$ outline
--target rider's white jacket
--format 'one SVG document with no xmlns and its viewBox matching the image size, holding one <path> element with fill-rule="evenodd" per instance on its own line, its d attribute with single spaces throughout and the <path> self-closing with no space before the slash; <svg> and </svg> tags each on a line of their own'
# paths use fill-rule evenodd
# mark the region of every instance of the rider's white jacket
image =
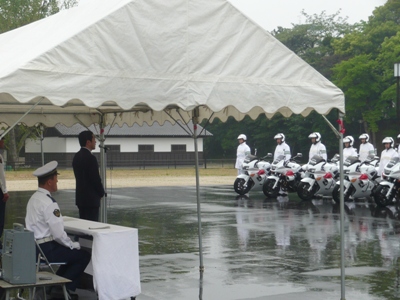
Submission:
<svg viewBox="0 0 400 300">
<path fill-rule="evenodd" d="M 289 160 L 291 157 L 291 155 L 290 146 L 284 142 L 281 142 L 283 143 L 277 145 L 274 154 L 274 161 L 278 156 L 283 155 L 285 155 L 285 160 Z"/>
<path fill-rule="evenodd" d="M 318 155 L 327 160 L 327 154 L 325 145 L 320 142 L 319 142 L 315 144 L 312 144 L 309 152 L 309 162 L 314 155 Z"/>
<path fill-rule="evenodd" d="M 358 156 L 356 148 L 352 147 L 346 147 L 348 148 L 343 148 L 343 162 L 348 158 L 346 157 L 352 156 L 356 156 L 356 157 Z"/>
<path fill-rule="evenodd" d="M 381 176 L 383 172 L 385 167 L 389 162 L 391 159 L 398 156 L 398 154 L 396 150 L 392 148 L 388 148 L 390 149 L 384 149 L 381 154 L 380 162 L 379 166 L 378 175 Z"/>
<path fill-rule="evenodd" d="M 375 153 L 374 146 L 370 143 L 368 142 L 364 144 L 362 143 L 360 144 L 359 153 L 359 158 L 361 162 L 365 161 L 369 155 L 374 155 Z"/>
</svg>

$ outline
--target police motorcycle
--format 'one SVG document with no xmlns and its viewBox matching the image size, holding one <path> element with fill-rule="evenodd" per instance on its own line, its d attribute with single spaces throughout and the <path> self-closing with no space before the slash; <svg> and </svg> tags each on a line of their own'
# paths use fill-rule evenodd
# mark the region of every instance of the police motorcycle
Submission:
<svg viewBox="0 0 400 300">
<path fill-rule="evenodd" d="M 288 160 L 285 160 L 285 155 L 280 155 L 272 162 L 271 167 L 271 175 L 267 177 L 266 181 L 263 185 L 263 192 L 267 198 L 276 198 L 281 190 L 285 193 L 297 191 L 297 186 L 301 179 L 301 165 L 297 163 L 295 159 L 303 157 L 301 153 L 297 153 L 297 155 L 293 157 Z"/>
<path fill-rule="evenodd" d="M 390 205 L 393 205 L 396 201 L 400 194 L 400 157 L 394 157 L 386 166 L 383 171 L 382 176 L 383 180 L 379 184 L 373 191 L 371 195 L 378 206 L 383 207 Z"/>
<path fill-rule="evenodd" d="M 380 158 L 374 155 L 370 155 L 364 162 L 360 163 L 358 167 L 355 172 L 348 172 L 348 178 L 349 184 L 347 188 L 344 193 L 344 197 L 347 201 L 351 197 L 353 199 L 370 197 L 371 193 L 378 183 L 378 177 L 377 166 Z M 340 203 L 340 195 L 338 192 L 340 188 L 338 186 L 337 189 L 336 194 L 333 194 L 333 198 L 336 203 Z"/>
<path fill-rule="evenodd" d="M 339 159 L 339 155 L 336 154 L 332 159 L 330 163 L 325 161 L 321 156 L 317 155 L 313 156 L 308 164 L 307 169 L 305 173 L 298 186 L 297 191 L 298 196 L 303 200 L 311 200 L 315 196 L 331 196 L 336 183 L 336 180 L 338 173 L 339 175 L 337 162 Z"/>
<path fill-rule="evenodd" d="M 361 163 L 357 156 L 351 156 L 347 157 L 343 164 L 344 182 L 343 181 L 344 190 L 343 195 L 344 193 L 344 201 L 348 201 L 350 198 L 351 194 L 347 192 L 351 184 L 349 175 L 354 173 L 359 172 L 359 167 Z M 340 180 L 338 180 L 335 185 L 332 192 L 332 196 L 333 200 L 337 203 L 340 203 Z"/>
<path fill-rule="evenodd" d="M 244 195 L 248 193 L 251 189 L 256 190 L 261 190 L 264 183 L 266 179 L 270 172 L 270 162 L 267 161 L 267 159 L 272 157 L 272 153 L 268 153 L 265 157 L 259 158 L 255 155 L 248 155 L 245 159 L 243 163 L 242 168 L 244 170 L 244 174 L 238 175 L 234 183 L 234 189 L 236 193 L 240 195 Z"/>
</svg>

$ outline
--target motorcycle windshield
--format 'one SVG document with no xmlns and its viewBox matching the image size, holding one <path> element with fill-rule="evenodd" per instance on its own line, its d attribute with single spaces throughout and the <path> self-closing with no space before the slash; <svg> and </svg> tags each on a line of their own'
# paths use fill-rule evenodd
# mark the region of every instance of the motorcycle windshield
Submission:
<svg viewBox="0 0 400 300">
<path fill-rule="evenodd" d="M 285 156 L 283 155 L 279 155 L 273 162 L 274 165 L 278 164 L 279 162 L 285 159 Z"/>
<path fill-rule="evenodd" d="M 400 158 L 399 157 L 396 157 L 392 158 L 386 166 L 385 169 L 388 168 L 386 169 L 390 169 L 399 162 Z"/>
<path fill-rule="evenodd" d="M 244 162 L 244 163 L 248 163 L 258 158 L 256 157 L 258 156 L 251 155 L 249 155 L 245 157 Z"/>
<path fill-rule="evenodd" d="M 357 158 L 359 157 L 353 156 L 349 156 L 344 162 L 344 166 L 348 166 L 347 167 L 355 163 L 359 162 L 361 161 Z"/>
<path fill-rule="evenodd" d="M 325 162 L 325 161 L 322 157 L 318 155 L 314 155 L 311 159 L 309 163 L 310 165 L 315 166 L 317 164 L 321 162 Z"/>
</svg>

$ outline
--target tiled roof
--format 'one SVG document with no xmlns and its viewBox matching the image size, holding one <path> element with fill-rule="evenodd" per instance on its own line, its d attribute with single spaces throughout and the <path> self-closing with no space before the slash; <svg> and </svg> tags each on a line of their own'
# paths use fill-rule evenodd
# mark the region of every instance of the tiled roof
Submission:
<svg viewBox="0 0 400 300">
<path fill-rule="evenodd" d="M 179 122 L 178 123 L 182 125 L 182 127 L 177 124 L 171 124 L 170 122 L 166 122 L 161 126 L 156 122 L 150 126 L 145 123 L 141 126 L 135 123 L 132 127 L 128 127 L 125 123 L 122 127 L 115 125 L 110 129 L 110 125 L 106 126 L 104 131 L 106 136 L 111 137 L 142 137 L 146 136 L 150 137 L 187 137 L 192 135 L 193 127 L 193 123 L 191 122 L 186 126 Z M 70 127 L 60 124 L 58 124 L 54 127 L 55 131 L 48 128 L 45 132 L 45 136 L 71 136 L 76 137 L 82 131 L 86 130 L 86 128 L 80 124 L 76 124 Z M 100 131 L 98 125 L 92 125 L 88 127 L 94 134 L 98 135 Z M 213 135 L 206 130 L 201 133 L 200 137 L 211 136 Z M 202 131 L 203 127 L 198 124 L 198 133 Z"/>
</svg>

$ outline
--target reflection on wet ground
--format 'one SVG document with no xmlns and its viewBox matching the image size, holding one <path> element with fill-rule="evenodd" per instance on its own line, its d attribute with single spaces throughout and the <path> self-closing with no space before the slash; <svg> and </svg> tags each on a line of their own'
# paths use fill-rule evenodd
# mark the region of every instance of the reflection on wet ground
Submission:
<svg viewBox="0 0 400 300">
<path fill-rule="evenodd" d="M 109 192 L 108 223 L 139 228 L 142 293 L 137 300 L 172 299 L 176 300 L 199 299 L 209 300 L 260 299 L 340 299 L 340 264 L 339 207 L 329 199 L 301 202 L 295 194 L 275 199 L 266 199 L 261 192 L 238 197 L 231 186 L 201 187 L 203 245 L 205 271 L 202 279 L 198 270 L 199 264 L 195 187 L 164 187 L 115 189 Z M 400 253 L 400 219 L 398 207 L 376 208 L 373 203 L 364 200 L 345 204 L 346 299 L 400 299 L 400 268 L 398 260 Z M 32 192 L 13 192 L 7 208 L 7 229 L 14 222 L 23 223 L 26 203 Z M 77 216 L 77 210 L 74 204 L 74 191 L 65 189 L 55 194 L 64 215 Z"/>
</svg>

